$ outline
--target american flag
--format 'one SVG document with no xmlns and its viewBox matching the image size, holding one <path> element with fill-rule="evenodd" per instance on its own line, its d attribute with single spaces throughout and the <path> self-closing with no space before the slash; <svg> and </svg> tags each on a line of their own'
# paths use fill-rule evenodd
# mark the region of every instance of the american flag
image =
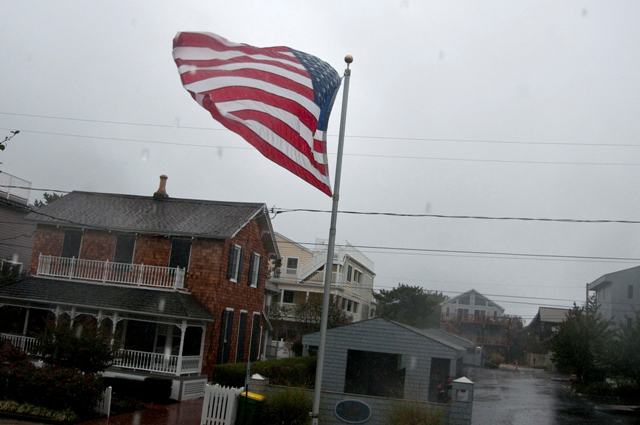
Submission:
<svg viewBox="0 0 640 425">
<path fill-rule="evenodd" d="M 211 113 L 212 117 L 232 131 L 240 135 L 265 156 L 293 173 L 330 196 L 331 192 L 327 158 L 327 127 L 332 106 L 341 82 L 340 76 L 330 65 L 314 56 L 284 46 L 262 48 L 231 42 L 215 34 L 195 32 L 179 32 L 174 39 L 173 54 L 184 87 L 199 104 Z"/>
</svg>

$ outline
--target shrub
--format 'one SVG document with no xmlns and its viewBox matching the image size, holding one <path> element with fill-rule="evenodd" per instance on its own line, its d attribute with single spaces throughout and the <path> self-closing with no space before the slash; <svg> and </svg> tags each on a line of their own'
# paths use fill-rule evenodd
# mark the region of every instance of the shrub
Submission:
<svg viewBox="0 0 640 425">
<path fill-rule="evenodd" d="M 262 361 L 256 362 L 251 364 L 251 374 L 258 373 L 268 378 L 271 384 L 276 385 L 311 388 L 314 384 L 316 363 L 315 357 L 296 357 L 294 358 Z M 246 363 L 235 363 L 233 364 L 216 365 L 213 375 L 213 381 L 222 385 L 238 387 L 244 386 L 246 373 Z"/>
<path fill-rule="evenodd" d="M 60 410 L 54 410 L 41 407 L 26 403 L 19 403 L 12 400 L 0 400 L 0 412 L 20 415 L 33 416 L 55 422 L 63 422 L 61 423 L 74 422 L 77 420 L 77 416 L 70 409 Z"/>
<path fill-rule="evenodd" d="M 104 389 L 101 379 L 92 374 L 84 374 L 76 370 L 49 367 L 37 368 L 29 364 L 19 364 L 18 366 L 0 368 L 0 380 L 3 384 L 0 393 L 5 398 L 10 398 L 20 403 L 26 403 L 50 409 L 68 409 L 81 416 L 87 416 L 91 415 L 96 404 Z"/>
<path fill-rule="evenodd" d="M 441 425 L 443 422 L 443 414 L 441 410 L 428 407 L 424 403 L 408 402 L 399 402 L 394 404 L 391 410 L 388 423 L 391 425 Z"/>
<path fill-rule="evenodd" d="M 265 401 L 262 411 L 261 423 L 273 425 L 305 425 L 311 422 L 309 414 L 312 408 L 312 403 L 311 399 L 302 388 L 290 388 L 268 396 Z"/>
<path fill-rule="evenodd" d="M 504 363 L 505 359 L 500 353 L 494 352 L 489 355 L 489 359 L 485 361 L 485 367 L 490 368 L 498 368 L 500 364 Z"/>
</svg>

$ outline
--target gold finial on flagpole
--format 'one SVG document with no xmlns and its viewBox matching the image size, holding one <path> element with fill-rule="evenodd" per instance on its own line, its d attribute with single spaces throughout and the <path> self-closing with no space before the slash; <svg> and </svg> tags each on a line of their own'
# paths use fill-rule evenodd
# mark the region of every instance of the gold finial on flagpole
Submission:
<svg viewBox="0 0 640 425">
<path fill-rule="evenodd" d="M 347 69 L 349 66 L 353 61 L 353 56 L 351 54 L 347 54 L 344 59 L 344 60 L 347 64 Z"/>
</svg>

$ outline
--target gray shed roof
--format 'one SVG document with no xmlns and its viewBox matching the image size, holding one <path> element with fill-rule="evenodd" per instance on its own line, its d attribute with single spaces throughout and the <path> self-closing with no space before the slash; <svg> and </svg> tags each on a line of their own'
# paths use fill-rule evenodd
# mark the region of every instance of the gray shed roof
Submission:
<svg viewBox="0 0 640 425">
<path fill-rule="evenodd" d="M 437 329 L 428 329 L 424 330 L 415 328 L 411 326 L 379 317 L 377 318 L 369 319 L 333 328 L 328 330 L 328 333 L 336 332 L 340 332 L 340 329 L 351 326 L 357 326 L 366 322 L 377 321 L 383 321 L 394 325 L 398 327 L 398 331 L 404 330 L 418 335 L 441 344 L 454 350 L 461 352 L 466 351 L 466 345 L 461 341 L 455 341 L 454 335 L 450 334 L 445 331 Z M 306 345 L 317 345 L 319 342 L 319 332 L 315 332 L 303 336 L 303 343 Z M 377 338 L 377 336 L 372 336 L 373 338 Z"/>
<path fill-rule="evenodd" d="M 27 219 L 41 223 L 94 228 L 105 228 L 109 230 L 182 236 L 197 236 L 218 239 L 226 239 L 231 237 L 253 218 L 265 210 L 265 205 L 261 203 L 228 202 L 172 198 L 157 200 L 150 196 L 143 196 L 75 191 L 27 215 Z"/>
<path fill-rule="evenodd" d="M 27 278 L 18 282 L 0 286 L 0 300 L 16 300 L 40 303 L 57 304 L 125 312 L 160 317 L 167 317 L 191 320 L 213 321 L 213 317 L 192 295 L 176 291 L 156 290 L 119 286 L 37 278 Z"/>
</svg>

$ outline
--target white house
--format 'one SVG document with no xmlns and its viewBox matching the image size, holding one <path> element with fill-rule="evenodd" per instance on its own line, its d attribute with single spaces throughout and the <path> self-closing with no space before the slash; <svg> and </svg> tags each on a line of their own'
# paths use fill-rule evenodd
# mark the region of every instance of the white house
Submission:
<svg viewBox="0 0 640 425">
<path fill-rule="evenodd" d="M 479 321 L 481 320 L 501 317 L 504 313 L 505 309 L 473 289 L 469 291 L 447 300 L 441 304 L 441 318 L 446 321 L 456 319 L 467 321 Z"/>
<path fill-rule="evenodd" d="M 630 268 L 603 275 L 588 285 L 588 291 L 595 291 L 596 301 L 599 306 L 599 312 L 605 320 L 611 320 L 619 326 L 630 323 L 640 309 L 640 266 Z"/>
</svg>

